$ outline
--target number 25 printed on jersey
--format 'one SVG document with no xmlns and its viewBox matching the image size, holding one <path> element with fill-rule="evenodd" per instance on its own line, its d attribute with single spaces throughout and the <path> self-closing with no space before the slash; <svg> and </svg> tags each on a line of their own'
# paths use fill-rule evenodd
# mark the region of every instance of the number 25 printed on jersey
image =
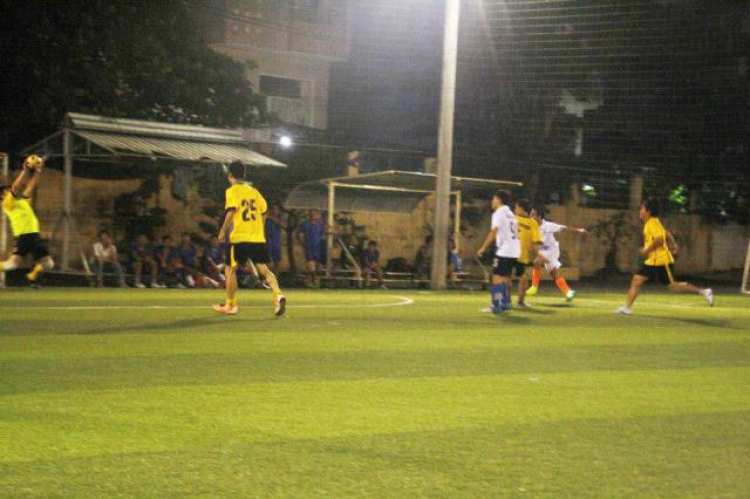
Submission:
<svg viewBox="0 0 750 499">
<path fill-rule="evenodd" d="M 242 215 L 242 219 L 246 222 L 253 221 L 257 221 L 257 216 L 256 199 L 249 200 L 245 199 L 241 201 Z"/>
</svg>

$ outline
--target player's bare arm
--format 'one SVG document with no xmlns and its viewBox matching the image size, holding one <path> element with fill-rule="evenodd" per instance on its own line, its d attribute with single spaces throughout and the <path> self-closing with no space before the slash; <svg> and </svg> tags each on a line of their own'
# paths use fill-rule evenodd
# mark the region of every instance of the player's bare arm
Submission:
<svg viewBox="0 0 750 499">
<path fill-rule="evenodd" d="M 562 232 L 571 232 L 581 234 L 586 234 L 588 233 L 587 229 L 569 226 L 565 226 L 562 230 Z"/>
<path fill-rule="evenodd" d="M 27 198 L 32 196 L 35 188 L 38 183 L 41 173 L 41 169 L 37 170 L 33 170 L 30 175 L 30 177 L 23 191 L 23 196 Z"/>
<path fill-rule="evenodd" d="M 493 228 L 489 231 L 487 236 L 485 240 L 480 248 L 477 252 L 477 257 L 482 257 L 491 243 L 495 240 L 498 230 Z"/>
<path fill-rule="evenodd" d="M 673 255 L 675 255 L 679 252 L 680 248 L 676 240 L 671 232 L 667 231 L 666 233 L 667 237 L 667 242 L 668 248 Z"/>
<path fill-rule="evenodd" d="M 540 247 L 540 243 L 533 243 L 530 248 L 529 251 L 529 261 L 535 261 L 540 255 L 539 251 Z"/>
<path fill-rule="evenodd" d="M 235 209 L 230 207 L 226 212 L 224 221 L 220 230 L 218 236 L 219 241 L 224 241 L 225 239 L 226 231 L 230 224 L 234 215 Z"/>
<path fill-rule="evenodd" d="M 655 238 L 653 242 L 649 245 L 644 247 L 639 250 L 639 254 L 644 257 L 656 249 L 664 244 L 664 238 L 659 236 Z"/>
<path fill-rule="evenodd" d="M 23 194 L 26 185 L 33 173 L 29 169 L 24 167 L 21 173 L 14 181 L 11 187 L 11 192 L 14 196 L 19 197 Z"/>
</svg>

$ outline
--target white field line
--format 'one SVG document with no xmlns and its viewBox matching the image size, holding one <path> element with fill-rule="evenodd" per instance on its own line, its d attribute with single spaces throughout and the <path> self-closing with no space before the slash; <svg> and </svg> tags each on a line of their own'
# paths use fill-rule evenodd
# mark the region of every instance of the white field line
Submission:
<svg viewBox="0 0 750 499">
<path fill-rule="evenodd" d="M 69 310 L 73 311 L 90 310 L 186 310 L 211 309 L 211 304 L 206 305 L 182 306 L 158 305 L 132 306 L 104 305 L 78 306 L 74 305 L 70 306 L 0 306 L 0 309 L 25 310 L 58 310 L 62 311 Z M 326 305 L 289 305 L 289 309 L 308 309 L 347 308 L 351 309 L 384 308 L 406 306 L 414 305 L 414 300 L 408 297 L 392 295 L 391 297 L 395 298 L 400 301 L 389 303 L 358 304 Z M 239 308 L 246 309 L 266 309 L 271 307 L 270 306 L 245 306 Z"/>
</svg>

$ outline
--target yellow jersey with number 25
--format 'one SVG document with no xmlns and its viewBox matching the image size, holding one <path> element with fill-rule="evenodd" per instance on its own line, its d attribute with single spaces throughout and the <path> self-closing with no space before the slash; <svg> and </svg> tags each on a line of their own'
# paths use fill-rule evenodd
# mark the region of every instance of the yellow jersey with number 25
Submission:
<svg viewBox="0 0 750 499">
<path fill-rule="evenodd" d="M 267 205 L 266 201 L 258 190 L 248 184 L 238 183 L 227 189 L 225 210 L 233 209 L 232 227 L 229 240 L 230 244 L 245 243 L 265 243 L 264 221 L 263 216 L 267 210 Z"/>
</svg>

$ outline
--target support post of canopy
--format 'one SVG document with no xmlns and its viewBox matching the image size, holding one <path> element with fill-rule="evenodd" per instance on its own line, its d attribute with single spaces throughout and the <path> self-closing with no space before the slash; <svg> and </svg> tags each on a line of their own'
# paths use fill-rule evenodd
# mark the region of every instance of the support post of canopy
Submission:
<svg viewBox="0 0 750 499">
<path fill-rule="evenodd" d="M 462 196 L 461 191 L 455 191 L 455 202 L 454 225 L 454 239 L 455 247 L 456 251 L 460 251 L 460 227 L 461 223 L 462 201 Z"/>
<path fill-rule="evenodd" d="M 70 268 L 70 246 L 71 224 L 72 200 L 72 134 L 69 128 L 65 127 L 63 134 L 64 175 L 63 182 L 63 236 L 61 258 L 61 269 L 67 272 Z"/>
<path fill-rule="evenodd" d="M 327 226 L 326 232 L 327 238 L 326 249 L 327 247 L 326 258 L 326 277 L 329 282 L 332 275 L 333 249 L 334 245 L 335 203 L 335 193 L 336 185 L 333 181 L 328 184 L 328 203 Z"/>
</svg>

